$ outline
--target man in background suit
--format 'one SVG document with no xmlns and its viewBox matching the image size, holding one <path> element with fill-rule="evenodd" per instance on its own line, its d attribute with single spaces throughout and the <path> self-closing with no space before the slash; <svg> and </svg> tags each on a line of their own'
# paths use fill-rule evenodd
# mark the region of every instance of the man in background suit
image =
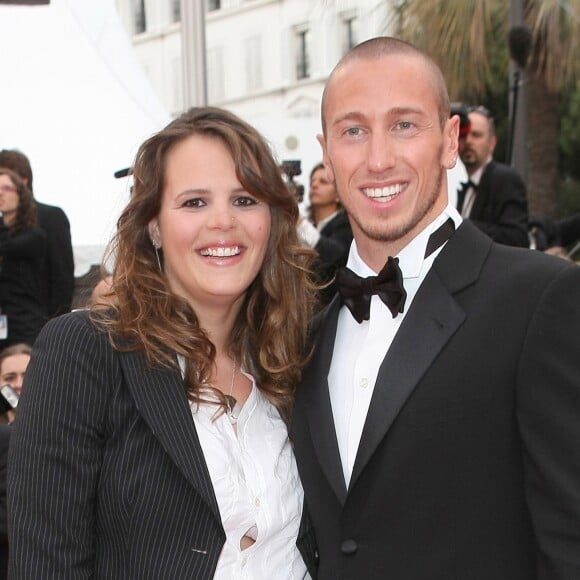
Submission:
<svg viewBox="0 0 580 580">
<path fill-rule="evenodd" d="M 513 168 L 493 160 L 492 157 L 497 141 L 494 121 L 489 111 L 483 107 L 474 107 L 469 113 L 470 128 L 465 136 L 459 136 L 459 155 L 468 173 L 469 179 L 458 192 L 457 207 L 463 218 L 468 218 L 481 230 L 498 243 L 521 247 L 529 247 L 527 198 L 525 185 L 521 177 Z"/>
<path fill-rule="evenodd" d="M 65 213 L 60 207 L 44 204 L 36 201 L 38 226 L 46 233 L 47 246 L 41 283 L 47 318 L 53 317 L 71 310 L 74 291 L 74 262 L 69 221 Z M 26 155 L 16 150 L 1 150 L 0 155 L 0 167 L 6 167 L 17 173 L 33 192 L 33 176 L 30 163 Z"/>
<path fill-rule="evenodd" d="M 458 150 L 458 116 L 449 117 L 449 101 L 443 76 L 433 61 L 410 44 L 382 36 L 356 46 L 338 63 L 327 83 L 322 100 L 322 157 L 351 221 L 354 236 L 347 267 L 337 280 L 340 292 L 317 320 L 313 338 L 315 349 L 298 388 L 291 431 L 306 502 L 318 545 L 318 580 L 360 579 L 421 580 L 559 580 L 580 578 L 580 351 L 574 336 L 580 325 L 580 269 L 571 263 L 536 252 L 497 244 L 460 216 L 447 199 L 446 169 L 454 164 Z M 379 273 L 378 278 L 362 281 L 356 277 Z"/>
</svg>

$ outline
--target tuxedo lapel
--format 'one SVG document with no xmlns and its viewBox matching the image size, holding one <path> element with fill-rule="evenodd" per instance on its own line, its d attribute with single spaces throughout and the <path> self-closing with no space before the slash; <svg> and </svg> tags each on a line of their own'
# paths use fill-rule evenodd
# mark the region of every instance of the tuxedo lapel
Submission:
<svg viewBox="0 0 580 580">
<path fill-rule="evenodd" d="M 331 303 L 319 330 L 319 336 L 329 338 L 324 340 L 318 340 L 312 363 L 305 372 L 301 388 L 307 390 L 308 396 L 305 402 L 313 445 L 321 468 L 340 502 L 344 503 L 347 492 L 335 430 L 328 385 L 328 374 L 334 347 L 334 340 L 338 319 L 338 314 L 341 304 L 337 295 Z"/>
<path fill-rule="evenodd" d="M 187 399 L 183 382 L 179 370 L 148 366 L 142 353 L 128 352 L 120 355 L 129 388 L 133 396 L 137 408 L 168 454 L 204 499 L 216 517 L 220 519 L 219 510 L 212 483 Z"/>
<path fill-rule="evenodd" d="M 409 311 L 381 365 L 362 434 L 350 484 L 351 489 L 377 447 L 386 435 L 403 406 L 432 363 L 465 319 L 465 314 L 452 295 L 476 280 L 491 242 L 488 238 L 476 232 L 473 225 L 465 221 L 444 248 L 417 293 Z M 459 257 L 466 252 L 471 255 L 467 263 Z M 457 264 L 468 264 L 460 269 Z"/>
</svg>

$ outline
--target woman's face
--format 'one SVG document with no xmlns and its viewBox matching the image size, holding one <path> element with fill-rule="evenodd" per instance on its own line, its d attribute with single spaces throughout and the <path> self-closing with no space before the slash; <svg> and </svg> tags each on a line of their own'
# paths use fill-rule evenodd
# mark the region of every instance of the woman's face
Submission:
<svg viewBox="0 0 580 580">
<path fill-rule="evenodd" d="M 0 369 L 0 384 L 10 384 L 17 393 L 20 394 L 26 369 L 30 360 L 30 355 L 26 354 L 15 354 L 5 358 L 2 362 Z"/>
<path fill-rule="evenodd" d="M 15 216 L 19 205 L 19 195 L 17 189 L 10 176 L 4 174 L 0 174 L 0 210 L 4 215 L 4 219 L 5 223 L 9 223 L 12 220 L 6 219 Z"/>
<path fill-rule="evenodd" d="M 222 140 L 211 136 L 193 135 L 174 145 L 167 155 L 160 213 L 149 225 L 150 236 L 163 248 L 164 270 L 173 291 L 187 300 L 199 314 L 204 307 L 219 306 L 230 307 L 241 299 L 261 268 L 267 249 L 271 226 L 270 206 L 244 190 L 236 176 L 233 158 Z"/>
<path fill-rule="evenodd" d="M 313 207 L 331 206 L 337 206 L 338 200 L 336 189 L 333 181 L 328 179 L 324 168 L 320 168 L 313 172 L 310 182 L 310 202 Z"/>
</svg>

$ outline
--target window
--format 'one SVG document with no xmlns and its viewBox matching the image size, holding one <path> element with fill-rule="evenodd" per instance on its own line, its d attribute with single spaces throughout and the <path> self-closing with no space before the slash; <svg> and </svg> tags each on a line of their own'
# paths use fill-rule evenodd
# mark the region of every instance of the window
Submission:
<svg viewBox="0 0 580 580">
<path fill-rule="evenodd" d="M 295 43 L 296 53 L 296 77 L 298 80 L 305 79 L 310 77 L 310 31 L 306 28 L 296 30 Z"/>
<path fill-rule="evenodd" d="M 223 100 L 225 96 L 224 69 L 224 48 L 220 46 L 216 47 L 210 48 L 207 51 L 207 82 L 208 102 L 213 103 L 218 102 Z"/>
<path fill-rule="evenodd" d="M 343 19 L 342 30 L 343 28 L 342 51 L 344 55 L 347 52 L 357 44 L 358 44 L 359 31 L 358 28 L 359 23 L 358 19 L 354 16 L 350 16 Z"/>
<path fill-rule="evenodd" d="M 262 72 L 262 62 L 261 39 L 259 36 L 253 36 L 245 39 L 244 43 L 245 47 L 245 72 L 246 88 L 247 92 L 250 92 L 262 89 L 263 85 Z"/>
<path fill-rule="evenodd" d="M 145 0 L 133 0 L 133 4 L 134 24 L 134 30 L 135 34 L 139 34 L 145 32 L 147 29 L 146 17 L 145 4 Z"/>
<path fill-rule="evenodd" d="M 221 7 L 221 0 L 208 0 L 208 11 L 212 11 L 219 10 Z"/>
<path fill-rule="evenodd" d="M 171 11 L 170 15 L 171 21 L 172 23 L 176 23 L 181 21 L 181 1 L 179 0 L 171 0 Z"/>
</svg>

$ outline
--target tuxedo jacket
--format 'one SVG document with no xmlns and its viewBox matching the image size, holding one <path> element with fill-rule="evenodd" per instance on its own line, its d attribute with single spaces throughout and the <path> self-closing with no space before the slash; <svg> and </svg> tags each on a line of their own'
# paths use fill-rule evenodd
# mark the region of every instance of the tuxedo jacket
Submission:
<svg viewBox="0 0 580 580">
<path fill-rule="evenodd" d="M 42 293 L 47 316 L 50 318 L 71 311 L 75 284 L 74 271 L 74 261 L 69 220 L 61 208 L 37 202 L 37 218 L 39 227 L 45 232 L 47 248 L 43 262 Z"/>
<path fill-rule="evenodd" d="M 346 265 L 353 236 L 350 224 L 346 213 L 342 210 L 330 220 L 320 231 L 321 236 L 315 247 L 318 256 L 314 268 L 321 282 L 332 281 L 329 286 L 322 289 L 320 296 L 322 305 L 326 305 L 336 293 L 336 286 L 333 281 L 335 276 L 338 269 Z"/>
<path fill-rule="evenodd" d="M 483 172 L 469 218 L 480 229 L 496 242 L 508 245 L 529 248 L 528 223 L 528 213 L 526 187 L 520 175 L 512 168 L 504 164 L 492 160 L 485 168 Z"/>
<path fill-rule="evenodd" d="M 158 580 L 212 579 L 225 538 L 216 499 L 179 370 L 148 366 L 141 353 L 122 353 L 111 348 L 107 337 L 90 322 L 87 312 L 78 311 L 51 320 L 39 335 L 28 367 L 12 435 L 8 481 L 11 580 L 49 579 Z"/>
<path fill-rule="evenodd" d="M 537 252 L 495 244 L 466 220 L 441 251 L 415 297 L 379 370 L 348 489 L 345 484 L 334 426 L 327 378 L 334 346 L 340 298 L 335 298 L 318 321 L 315 350 L 297 393 L 292 430 L 297 461 L 316 538 L 319 558 L 318 579 L 463 580 L 568 580 L 580 578 L 580 304 L 580 268 L 575 264 Z"/>
</svg>

